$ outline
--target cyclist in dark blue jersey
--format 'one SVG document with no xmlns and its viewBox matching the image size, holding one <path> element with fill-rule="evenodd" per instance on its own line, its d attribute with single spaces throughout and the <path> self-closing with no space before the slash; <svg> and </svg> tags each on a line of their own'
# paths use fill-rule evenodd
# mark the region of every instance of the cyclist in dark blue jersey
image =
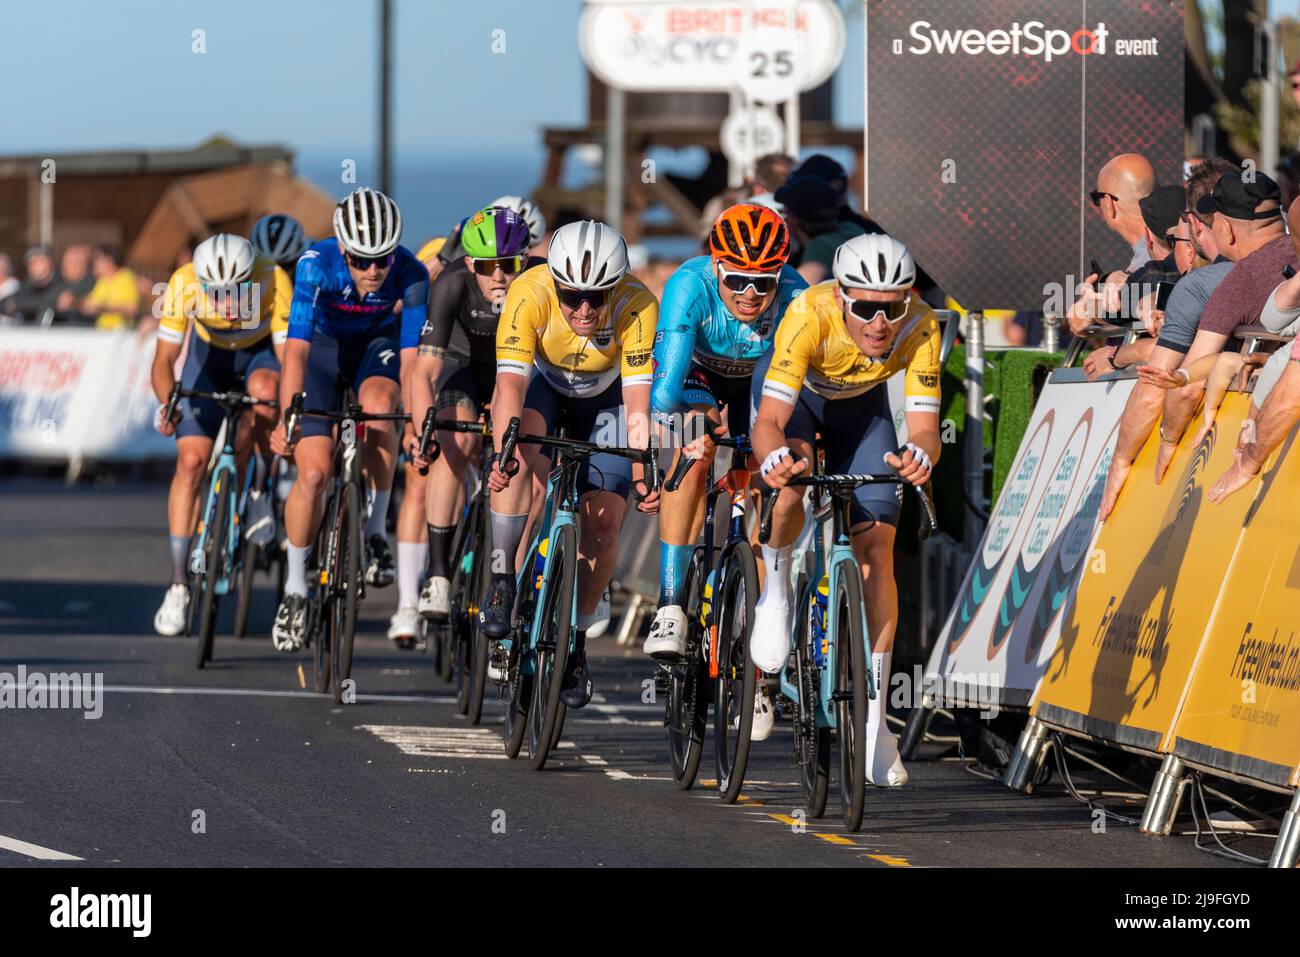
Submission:
<svg viewBox="0 0 1300 957">
<path fill-rule="evenodd" d="M 283 358 L 280 396 L 282 415 L 296 393 L 305 390 L 308 408 L 338 409 L 350 388 L 368 413 L 392 413 L 400 405 L 400 310 L 417 335 L 427 308 L 428 272 L 409 250 L 399 245 L 402 218 L 394 201 L 376 190 L 362 187 L 341 201 L 334 214 L 335 237 L 312 245 L 299 260 Z M 298 475 L 284 508 L 288 558 L 285 597 L 278 610 L 271 638 L 277 650 L 289 652 L 302 648 L 307 633 L 307 556 L 318 526 L 332 470 L 333 437 L 330 421 L 306 416 L 294 436 L 286 436 L 283 420 L 272 439 L 277 453 L 292 456 Z M 390 423 L 369 423 L 363 447 L 362 466 L 370 492 L 369 515 L 365 525 L 367 583 L 383 587 L 394 581 L 394 566 L 386 535 L 385 522 L 396 462 L 397 436 Z"/>
</svg>

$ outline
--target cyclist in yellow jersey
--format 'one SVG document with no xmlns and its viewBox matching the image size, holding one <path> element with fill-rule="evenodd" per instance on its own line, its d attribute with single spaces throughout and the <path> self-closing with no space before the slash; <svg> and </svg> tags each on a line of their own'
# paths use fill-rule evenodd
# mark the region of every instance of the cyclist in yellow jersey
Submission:
<svg viewBox="0 0 1300 957">
<path fill-rule="evenodd" d="M 188 600 L 186 557 L 197 509 L 197 495 L 223 416 L 221 408 L 212 402 L 183 399 L 176 420 L 164 421 L 163 414 L 176 378 L 174 372 L 191 320 L 194 328 L 181 375 L 182 388 L 212 392 L 242 389 L 258 399 L 276 399 L 280 370 L 277 353 L 287 333 L 292 287 L 286 274 L 271 260 L 256 257 L 249 239 L 230 234 L 217 234 L 198 245 L 191 261 L 175 271 L 155 307 L 160 324 L 150 379 L 160 404 L 154 426 L 164 435 L 177 435 L 177 468 L 169 490 L 168 519 L 172 561 L 171 583 L 154 621 L 159 635 L 178 635 L 185 625 Z M 254 444 L 262 454 L 253 457 L 260 474 L 270 458 L 269 434 L 277 419 L 274 408 L 262 405 L 247 413 L 236 446 L 243 462 Z M 252 538 L 273 532 L 270 502 L 261 494 L 250 497 L 247 535 Z M 260 494 L 263 473 L 253 484 Z"/>
<path fill-rule="evenodd" d="M 939 454 L 940 334 L 935 314 L 912 291 L 916 267 L 904 244 L 886 235 L 862 235 L 836 248 L 832 279 L 808 289 L 791 304 L 778 327 L 773 348 L 754 371 L 752 443 L 762 478 L 769 487 L 782 490 L 775 507 L 770 543 L 780 558 L 769 565 L 756 611 L 750 650 L 756 665 L 768 672 L 779 672 L 791 651 L 789 554 L 802 524 L 802 489 L 785 487 L 791 479 L 810 471 L 814 435 L 820 433 L 828 473 L 879 473 L 886 464 L 913 485 L 924 485 Z M 902 486 L 880 484 L 858 487 L 852 509 L 852 545 L 863 571 L 864 593 L 877 695 L 867 706 L 868 780 L 880 786 L 901 786 L 907 779 L 894 736 L 884 721 L 893 641 L 897 620 L 897 594 L 892 559 Z M 905 369 L 905 415 L 909 439 L 901 458 L 884 381 Z"/>
<path fill-rule="evenodd" d="M 518 415 L 524 434 L 549 433 L 563 409 L 568 435 L 592 441 L 645 448 L 648 444 L 653 342 L 659 302 L 629 271 L 625 241 L 617 231 L 601 223 L 586 221 L 565 225 L 553 234 L 546 264 L 526 271 L 509 286 L 497 332 L 497 375 L 492 404 L 493 433 L 498 447 L 509 421 Z M 587 630 L 598 620 L 597 607 L 617 563 L 619 535 L 631 487 L 643 481 L 642 466 L 615 455 L 595 454 L 578 477 L 583 495 L 577 590 L 577 648 L 563 682 L 562 698 L 568 707 L 580 708 L 590 700 L 592 690 L 586 667 L 585 644 Z M 492 493 L 492 581 L 478 623 L 488 637 L 503 638 L 509 630 L 514 599 L 516 554 L 532 506 L 543 492 L 548 463 L 537 445 L 519 445 L 515 456 L 521 467 L 512 480 L 495 462 L 487 480 Z M 659 505 L 657 492 L 637 506 L 653 514 Z"/>
</svg>

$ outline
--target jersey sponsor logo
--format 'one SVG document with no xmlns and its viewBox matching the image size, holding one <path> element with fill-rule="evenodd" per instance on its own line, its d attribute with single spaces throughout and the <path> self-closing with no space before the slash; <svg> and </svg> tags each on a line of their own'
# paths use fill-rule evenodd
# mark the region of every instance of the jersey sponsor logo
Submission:
<svg viewBox="0 0 1300 957">
<path fill-rule="evenodd" d="M 516 361 L 500 359 L 496 362 L 496 367 L 498 374 L 503 372 L 520 375 L 528 377 L 530 373 L 528 364 Z"/>
<path fill-rule="evenodd" d="M 601 348 L 607 347 L 613 339 L 613 331 L 612 327 L 607 327 L 599 330 L 594 334 L 593 339 L 597 346 Z"/>
<path fill-rule="evenodd" d="M 781 383 L 776 382 L 769 378 L 764 380 L 762 391 L 763 397 L 770 397 L 789 404 L 795 404 L 799 392 Z"/>
<path fill-rule="evenodd" d="M 937 414 L 940 412 L 940 403 L 938 399 L 933 397 L 917 397 L 908 397 L 905 402 L 905 411 L 912 412 L 931 412 Z"/>
<path fill-rule="evenodd" d="M 938 386 L 940 379 L 938 373 L 918 373 L 917 378 L 919 383 L 926 388 L 934 388 Z"/>
<path fill-rule="evenodd" d="M 430 334 L 432 331 L 432 323 L 426 320 L 421 329 L 421 334 L 422 336 Z"/>
<path fill-rule="evenodd" d="M 519 341 L 519 336 L 511 335 L 506 338 L 503 342 L 503 346 L 513 346 L 517 345 Z"/>
<path fill-rule="evenodd" d="M 643 352 L 641 353 L 631 353 L 626 356 L 626 361 L 629 366 L 633 368 L 638 368 L 646 365 L 649 361 L 651 357 L 651 352 Z"/>
<path fill-rule="evenodd" d="M 658 331 L 657 330 L 653 341 L 656 346 L 663 340 L 664 334 L 662 330 Z"/>
<path fill-rule="evenodd" d="M 396 353 L 390 349 L 380 350 L 379 357 L 383 365 L 387 366 L 391 360 L 395 357 Z"/>
<path fill-rule="evenodd" d="M 306 259 L 315 259 L 320 255 L 319 251 L 313 249 L 309 249 L 304 252 L 300 258 L 300 261 Z"/>
<path fill-rule="evenodd" d="M 564 366 L 576 367 L 582 364 L 586 359 L 588 354 L 584 351 L 579 351 L 566 354 L 558 364 Z"/>
</svg>

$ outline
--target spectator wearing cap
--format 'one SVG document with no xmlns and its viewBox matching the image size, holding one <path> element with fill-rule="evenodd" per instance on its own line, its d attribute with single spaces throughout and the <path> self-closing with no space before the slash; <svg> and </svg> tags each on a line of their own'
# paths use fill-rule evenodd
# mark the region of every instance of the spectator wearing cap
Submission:
<svg viewBox="0 0 1300 957">
<path fill-rule="evenodd" d="M 1211 228 L 1219 253 L 1234 263 L 1209 298 L 1183 365 L 1188 367 L 1205 356 L 1220 353 L 1229 345 L 1237 328 L 1258 322 L 1265 303 L 1278 284 L 1283 268 L 1300 266 L 1295 249 L 1285 231 L 1278 184 L 1262 172 L 1234 170 L 1221 176 L 1211 192 L 1197 200 L 1196 211 L 1211 218 Z M 1204 392 L 1204 383 L 1194 382 L 1166 393 L 1160 432 L 1162 442 L 1156 465 L 1156 479 L 1160 480 Z"/>
<path fill-rule="evenodd" d="M 111 244 L 103 244 L 95 248 L 93 260 L 93 271 L 96 281 L 90 293 L 82 302 L 81 310 L 84 314 L 95 318 L 95 327 L 101 329 L 116 329 L 129 327 L 133 324 L 140 308 L 140 294 L 136 275 L 123 265 L 123 258 L 120 248 Z"/>
<path fill-rule="evenodd" d="M 1294 339 L 1268 358 L 1256 382 L 1252 397 L 1252 415 L 1255 419 L 1253 430 L 1243 435 L 1234 464 L 1210 487 L 1210 502 L 1220 502 L 1258 477 L 1267 461 L 1300 421 L 1300 339 Z M 1261 323 L 1278 334 L 1295 336 L 1300 330 L 1300 274 L 1279 283 L 1269 297 L 1261 313 Z M 1300 201 L 1295 201 L 1288 212 L 1292 243 L 1300 255 Z"/>
<path fill-rule="evenodd" d="M 811 176 L 795 177 L 775 193 L 775 200 L 784 205 L 794 234 L 802 248 L 802 255 L 797 268 L 806 281 L 814 285 L 821 282 L 831 275 L 832 262 L 835 250 L 843 243 L 866 232 L 857 222 L 840 220 L 840 198 L 832 187 L 819 177 Z"/>
<path fill-rule="evenodd" d="M 1218 285 L 1234 266 L 1230 259 L 1220 256 L 1210 224 L 1213 218 L 1194 213 L 1197 202 L 1210 193 L 1219 179 L 1236 168 L 1225 160 L 1214 158 L 1196 166 L 1186 184 L 1187 207 L 1172 235 L 1188 238 L 1190 243 L 1174 242 L 1175 258 L 1186 255 L 1184 248 L 1190 245 L 1196 252 L 1196 261 L 1207 263 L 1189 269 L 1177 282 L 1163 311 L 1151 325 L 1156 328 L 1157 339 L 1140 370 L 1149 369 L 1174 373 L 1182 364 L 1207 304 Z M 1103 521 L 1109 516 L 1126 481 L 1134 461 L 1159 422 L 1165 399 L 1164 389 L 1140 380 L 1131 393 L 1121 417 L 1121 423 L 1098 515 Z M 1131 361 L 1123 350 L 1114 360 L 1122 367 Z M 1152 304 L 1143 301 L 1138 310 L 1145 319 Z"/>
<path fill-rule="evenodd" d="M 56 318 L 60 323 L 73 324 L 86 323 L 86 317 L 80 312 L 79 303 L 93 291 L 96 280 L 91 271 L 92 250 L 84 244 L 73 244 L 65 250 L 60 260 L 61 281 L 56 306 L 57 311 Z"/>
<path fill-rule="evenodd" d="M 756 195 L 771 194 L 784 185 L 791 174 L 795 161 L 793 157 L 780 153 L 771 153 L 758 158 L 755 162 L 755 175 L 744 182 L 740 188 L 726 190 L 709 200 L 702 211 L 699 222 L 699 234 L 705 245 L 705 252 L 708 252 L 707 240 L 715 223 L 723 211 L 733 205 L 749 201 Z"/>
<path fill-rule="evenodd" d="M 38 245 L 28 250 L 24 258 L 25 277 L 16 293 L 0 304 L 0 310 L 11 316 L 17 316 L 30 323 L 40 323 L 48 311 L 54 309 L 59 278 L 55 265 L 54 257 L 48 247 Z"/>
</svg>

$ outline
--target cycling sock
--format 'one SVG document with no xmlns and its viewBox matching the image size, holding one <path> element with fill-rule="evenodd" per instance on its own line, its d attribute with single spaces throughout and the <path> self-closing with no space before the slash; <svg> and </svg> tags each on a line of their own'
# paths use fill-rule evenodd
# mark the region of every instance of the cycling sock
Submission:
<svg viewBox="0 0 1300 957">
<path fill-rule="evenodd" d="M 491 523 L 493 547 L 491 555 L 490 573 L 493 583 L 502 580 L 513 582 L 515 570 L 514 559 L 527 522 L 528 514 L 512 515 L 503 515 L 491 510 Z"/>
<path fill-rule="evenodd" d="M 657 608 L 661 608 L 671 605 L 682 605 L 685 596 L 680 593 L 685 585 L 694 549 L 693 545 L 673 545 L 660 541 L 661 591 Z"/>
<path fill-rule="evenodd" d="M 417 605 L 421 575 L 423 574 L 428 547 L 427 542 L 406 542 L 398 540 L 398 608 Z"/>
<path fill-rule="evenodd" d="M 430 577 L 439 577 L 450 578 L 449 561 L 453 537 L 457 526 L 437 526 L 428 524 L 429 571 Z"/>
<path fill-rule="evenodd" d="M 789 562 L 793 551 L 793 544 L 780 547 L 762 546 L 762 556 L 765 569 L 764 582 L 757 606 L 777 608 L 788 608 L 791 589 Z"/>
<path fill-rule="evenodd" d="M 364 527 L 364 537 L 368 539 L 374 536 L 384 537 L 386 533 L 387 512 L 391 495 L 391 489 L 374 489 L 371 494 L 369 514 Z"/>
<path fill-rule="evenodd" d="M 310 551 L 310 546 L 299 547 L 286 542 L 286 547 L 288 563 L 284 590 L 286 595 L 297 595 L 305 598 L 308 594 L 306 572 L 307 557 Z"/>
<path fill-rule="evenodd" d="M 187 559 L 189 536 L 174 536 L 169 536 L 172 566 L 170 584 L 187 583 Z"/>
<path fill-rule="evenodd" d="M 871 665 L 876 694 L 875 698 L 868 700 L 867 707 L 866 736 L 870 738 L 883 733 L 890 733 L 885 719 L 892 651 L 886 652 L 872 652 L 871 657 Z"/>
</svg>

